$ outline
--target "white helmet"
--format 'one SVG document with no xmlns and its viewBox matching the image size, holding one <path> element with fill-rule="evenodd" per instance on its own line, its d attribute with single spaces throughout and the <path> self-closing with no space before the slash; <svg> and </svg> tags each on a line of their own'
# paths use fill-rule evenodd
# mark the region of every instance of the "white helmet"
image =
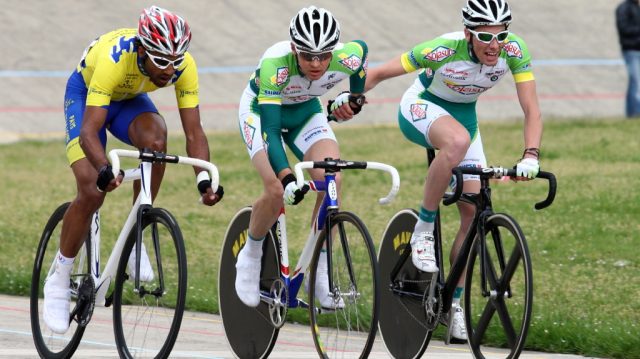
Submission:
<svg viewBox="0 0 640 359">
<path fill-rule="evenodd" d="M 335 48 L 339 41 L 340 31 L 340 27 L 338 22 L 329 11 L 323 8 L 316 8 L 314 5 L 299 11 L 292 19 L 290 25 L 290 34 L 291 40 L 296 48 L 300 50 L 313 53 L 317 53 L 331 51 Z"/>
<path fill-rule="evenodd" d="M 503 25 L 508 26 L 512 19 L 509 6 L 505 0 L 468 0 L 466 6 L 462 10 L 463 22 L 466 27 L 471 28 L 484 25 Z"/>
</svg>

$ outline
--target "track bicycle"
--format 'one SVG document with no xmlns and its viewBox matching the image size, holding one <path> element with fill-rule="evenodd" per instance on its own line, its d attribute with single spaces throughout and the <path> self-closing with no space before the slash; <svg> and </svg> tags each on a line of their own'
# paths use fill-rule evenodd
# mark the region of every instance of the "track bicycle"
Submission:
<svg viewBox="0 0 640 359">
<path fill-rule="evenodd" d="M 390 203 L 399 189 L 399 177 L 395 168 L 385 164 L 373 162 L 361 162 L 327 159 L 323 161 L 308 161 L 295 164 L 295 171 L 299 187 L 303 185 L 303 169 L 320 168 L 325 170 L 325 181 L 310 181 L 309 185 L 312 191 L 325 192 L 323 204 L 294 270 L 290 273 L 287 235 L 284 208 L 264 241 L 260 285 L 260 304 L 255 308 L 248 307 L 241 302 L 235 291 L 235 284 L 237 255 L 247 240 L 251 207 L 242 208 L 232 220 L 226 232 L 220 259 L 219 286 L 219 299 L 220 311 L 227 339 L 235 356 L 239 358 L 267 358 L 276 342 L 279 330 L 285 323 L 288 310 L 297 307 L 309 309 L 312 333 L 317 352 L 322 357 L 367 357 L 372 347 L 376 335 L 379 303 L 378 272 L 373 241 L 363 222 L 353 213 L 339 210 L 335 178 L 337 172 L 348 169 L 372 169 L 386 171 L 392 175 L 392 187 L 387 196 L 378 200 L 382 204 Z M 336 309 L 323 308 L 315 298 L 316 271 L 321 252 L 326 250 L 330 294 L 335 304 L 344 303 Z M 309 285 L 309 304 L 297 297 L 307 268 L 310 272 Z"/>
<path fill-rule="evenodd" d="M 436 258 L 439 271 L 433 274 L 420 271 L 412 264 L 410 239 L 418 218 L 416 211 L 409 209 L 400 210 L 390 221 L 384 233 L 378 256 L 381 279 L 381 307 L 385 309 L 380 314 L 379 329 L 388 352 L 395 358 L 419 358 L 426 350 L 434 330 L 440 322 L 448 326 L 444 340 L 446 345 L 450 343 L 453 315 L 451 311 L 453 293 L 466 267 L 463 305 L 469 345 L 474 358 L 484 358 L 489 345 L 509 348 L 507 358 L 518 358 L 525 343 L 532 313 L 533 289 L 532 265 L 525 236 L 517 222 L 507 213 L 493 213 L 489 180 L 516 176 L 516 170 L 497 167 L 482 168 L 468 167 L 455 167 L 453 173 L 458 184 L 463 184 L 463 174 L 479 175 L 481 184 L 480 193 L 462 193 L 462 185 L 456 186 L 454 194 L 446 193 L 442 204 L 449 205 L 459 200 L 475 205 L 476 212 L 472 224 L 445 281 L 440 222 L 440 216 L 438 212 L 434 233 Z M 548 191 L 546 199 L 536 204 L 535 209 L 539 210 L 549 206 L 555 198 L 556 184 L 555 176 L 551 173 L 541 171 L 537 177 L 548 180 Z M 429 161 L 433 159 L 434 153 L 429 151 Z"/>
<path fill-rule="evenodd" d="M 70 202 L 60 205 L 52 214 L 43 231 L 35 258 L 32 278 L 30 308 L 32 333 L 39 356 L 49 358 L 70 358 L 79 345 L 86 327 L 90 321 L 96 304 L 105 307 L 113 306 L 113 322 L 116 345 L 120 357 L 168 357 L 176 341 L 181 324 L 186 299 L 187 281 L 187 261 L 182 233 L 174 216 L 166 209 L 152 207 L 151 181 L 152 163 L 174 163 L 194 166 L 206 169 L 210 173 L 212 189 L 217 190 L 219 181 L 218 171 L 215 165 L 200 159 L 178 156 L 157 152 L 115 149 L 108 152 L 115 177 L 120 173 L 120 157 L 140 159 L 138 168 L 126 169 L 123 182 L 141 180 L 141 188 L 103 270 L 100 263 L 100 216 L 98 211 L 92 216 L 91 227 L 74 263 L 70 281 L 71 298 L 70 329 L 64 334 L 57 334 L 49 330 L 42 316 L 44 283 L 55 269 L 55 257 L 60 244 L 60 233 L 64 215 Z M 147 251 L 154 279 L 142 282 L 140 278 L 140 268 L 142 249 Z M 134 269 L 130 270 L 127 266 L 131 255 L 135 255 Z M 109 289 L 114 282 L 115 288 L 108 294 Z"/>
</svg>

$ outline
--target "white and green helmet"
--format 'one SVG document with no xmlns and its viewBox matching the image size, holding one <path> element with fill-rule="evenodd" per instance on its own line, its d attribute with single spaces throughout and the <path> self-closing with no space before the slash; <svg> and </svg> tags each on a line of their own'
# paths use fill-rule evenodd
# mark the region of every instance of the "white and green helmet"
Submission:
<svg viewBox="0 0 640 359">
<path fill-rule="evenodd" d="M 503 25 L 508 26 L 512 19 L 511 12 L 508 3 L 504 0 L 468 0 L 466 5 L 462 10 L 463 22 L 466 27 L 471 28 L 486 25 Z"/>
<path fill-rule="evenodd" d="M 339 41 L 340 33 L 340 27 L 338 22 L 330 12 L 323 8 L 318 8 L 314 6 L 301 9 L 292 19 L 290 25 L 290 34 L 291 40 L 297 50 L 314 53 L 318 53 L 331 51 L 335 48 Z"/>
</svg>

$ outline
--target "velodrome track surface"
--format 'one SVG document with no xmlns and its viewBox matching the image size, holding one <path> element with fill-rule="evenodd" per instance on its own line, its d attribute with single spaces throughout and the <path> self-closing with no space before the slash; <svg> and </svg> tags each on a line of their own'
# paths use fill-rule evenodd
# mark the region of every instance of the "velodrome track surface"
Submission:
<svg viewBox="0 0 640 359">
<path fill-rule="evenodd" d="M 116 28 L 135 26 L 138 14 L 150 1 L 114 1 L 106 5 L 101 2 L 61 0 L 53 2 L 15 1 L 3 5 L 3 60 L 0 65 L 0 143 L 24 138 L 63 137 L 64 126 L 62 102 L 66 80 L 89 42 L 98 35 Z M 613 13 L 617 0 L 566 0 L 558 1 L 536 0 L 510 0 L 514 18 L 511 30 L 525 38 L 532 53 L 541 105 L 545 118 L 600 117 L 616 117 L 623 115 L 626 72 L 620 55 Z M 307 2 L 289 0 L 279 1 L 226 0 L 214 1 L 193 0 L 176 3 L 161 0 L 156 2 L 182 15 L 190 23 L 194 35 L 190 50 L 199 65 L 201 84 L 201 103 L 203 123 L 207 130 L 236 130 L 236 107 L 251 71 L 266 48 L 277 41 L 287 39 L 289 19 Z M 432 1 L 390 1 L 320 0 L 314 4 L 331 9 L 342 25 L 342 40 L 363 39 L 368 43 L 372 67 L 385 61 L 419 43 L 446 32 L 461 30 L 460 10 L 465 0 Z M 395 123 L 398 99 L 416 75 L 407 75 L 383 83 L 368 94 L 369 104 L 353 123 Z M 498 86 L 481 97 L 478 107 L 481 121 L 502 120 L 520 121 L 522 116 L 511 79 L 506 77 Z M 163 90 L 151 94 L 165 116 L 172 131 L 180 130 L 173 91 Z M 344 88 L 337 85 L 336 92 Z"/>
<path fill-rule="evenodd" d="M 22 139 L 63 138 L 62 102 L 66 80 L 87 44 L 98 35 L 116 28 L 135 26 L 139 11 L 153 2 L 136 0 L 106 2 L 59 0 L 54 2 L 2 0 L 3 55 L 0 68 L 0 144 Z M 541 107 L 546 118 L 601 117 L 618 117 L 623 115 L 626 74 L 620 55 L 613 15 L 617 1 L 607 0 L 510 0 L 515 17 L 511 30 L 526 39 L 533 56 Z M 200 93 L 203 124 L 208 131 L 226 131 L 235 136 L 237 103 L 251 71 L 266 48 L 275 42 L 286 39 L 289 19 L 301 8 L 311 3 L 289 0 L 274 1 L 232 0 L 205 1 L 197 0 L 174 2 L 161 0 L 154 2 L 184 16 L 191 25 L 194 36 L 190 50 L 199 65 L 201 85 Z M 383 62 L 418 43 L 443 33 L 461 29 L 460 12 L 464 0 L 432 1 L 389 1 L 321 0 L 313 3 L 330 9 L 342 24 L 342 40 L 363 39 L 369 44 L 371 65 Z M 186 357 L 230 358 L 219 316 L 190 313 L 185 319 L 174 355 Z M 36 356 L 30 334 L 27 298 L 0 296 L 0 357 L 31 358 Z M 369 103 L 353 124 L 395 123 L 398 99 L 416 75 L 408 75 L 381 84 L 368 95 Z M 478 108 L 481 121 L 520 121 L 522 117 L 511 79 L 504 79 L 500 85 L 481 97 Z M 115 357 L 110 309 L 97 312 L 77 357 Z M 296 357 L 316 357 L 308 327 L 286 325 L 274 350 L 273 358 Z M 151 95 L 163 112 L 172 132 L 180 130 L 173 91 L 161 90 Z M 426 356 L 436 358 L 471 357 L 465 346 L 444 347 L 441 343 L 433 343 Z M 578 358 L 574 356 L 536 353 L 528 353 L 521 358 Z M 371 357 L 387 357 L 379 340 Z"/>
</svg>

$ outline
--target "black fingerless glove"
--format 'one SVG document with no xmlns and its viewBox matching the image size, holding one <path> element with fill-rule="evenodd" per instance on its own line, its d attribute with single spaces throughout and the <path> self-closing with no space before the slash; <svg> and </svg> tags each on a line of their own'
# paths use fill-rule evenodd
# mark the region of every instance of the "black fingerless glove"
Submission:
<svg viewBox="0 0 640 359">
<path fill-rule="evenodd" d="M 107 164 L 102 167 L 99 171 L 96 183 L 97 187 L 100 192 L 104 192 L 109 184 L 114 178 L 114 177 L 111 164 Z"/>
</svg>

